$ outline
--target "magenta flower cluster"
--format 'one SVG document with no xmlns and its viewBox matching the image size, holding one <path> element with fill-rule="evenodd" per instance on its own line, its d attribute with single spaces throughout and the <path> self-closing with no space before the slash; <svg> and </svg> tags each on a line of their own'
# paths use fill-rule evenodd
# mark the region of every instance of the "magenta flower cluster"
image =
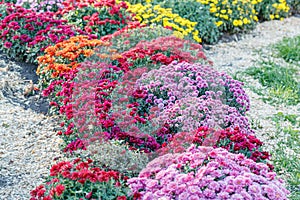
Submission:
<svg viewBox="0 0 300 200">
<path fill-rule="evenodd" d="M 167 154 L 161 157 L 155 159 L 148 164 L 146 168 L 142 170 L 137 178 L 132 178 L 128 180 L 129 185 L 133 194 L 144 200 L 159 199 L 174 200 L 183 200 L 188 199 L 193 200 L 216 199 L 221 200 L 225 199 L 238 200 L 249 200 L 253 199 L 258 200 L 264 200 L 271 199 L 282 200 L 287 199 L 288 191 L 283 187 L 282 180 L 276 178 L 276 173 L 270 172 L 268 166 L 262 163 L 257 163 L 241 154 L 233 154 L 222 148 L 199 147 L 191 146 L 186 152 L 179 154 Z"/>
<path fill-rule="evenodd" d="M 10 56 L 19 60 L 32 63 L 36 63 L 37 56 L 41 55 L 46 48 L 47 47 L 65 40 L 76 35 L 87 35 L 91 38 L 97 38 L 97 36 L 88 33 L 74 26 L 67 23 L 67 20 L 59 19 L 55 18 L 55 13 L 51 12 L 44 12 L 38 13 L 32 10 L 23 8 L 23 7 L 12 4 L 4 4 L 5 12 L 1 15 L 0 28 L 0 47 L 3 52 Z"/>
</svg>

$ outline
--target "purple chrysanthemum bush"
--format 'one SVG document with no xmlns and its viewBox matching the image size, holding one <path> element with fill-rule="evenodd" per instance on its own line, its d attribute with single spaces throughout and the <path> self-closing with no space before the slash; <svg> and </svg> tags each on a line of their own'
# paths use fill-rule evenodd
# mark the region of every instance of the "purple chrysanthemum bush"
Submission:
<svg viewBox="0 0 300 200">
<path fill-rule="evenodd" d="M 128 183 L 134 196 L 144 200 L 160 199 L 169 200 L 173 199 L 180 200 L 220 199 L 243 200 L 262 200 L 273 199 L 280 200 L 287 199 L 288 192 L 283 185 L 282 180 L 276 178 L 276 173 L 270 171 L 268 166 L 262 163 L 257 163 L 241 154 L 233 154 L 222 148 L 198 147 L 192 145 L 186 152 L 179 154 L 169 154 L 159 157 L 148 163 L 147 167 L 141 171 L 138 177 L 129 179 Z"/>
<path fill-rule="evenodd" d="M 179 63 L 175 61 L 170 64 L 161 66 L 159 69 L 155 69 L 147 73 L 145 73 L 137 83 L 142 85 L 146 90 L 155 92 L 158 94 L 162 95 L 162 91 L 168 90 L 167 96 L 169 97 L 168 102 L 169 102 L 189 96 L 190 97 L 200 97 L 205 94 L 206 91 L 214 91 L 220 96 L 225 104 L 236 107 L 240 113 L 244 113 L 249 110 L 250 106 L 249 99 L 244 90 L 242 89 L 243 83 L 235 80 L 225 73 L 221 73 L 215 70 L 210 66 L 199 64 L 193 64 L 185 62 Z M 154 96 L 150 96 L 151 100 L 155 97 Z"/>
<path fill-rule="evenodd" d="M 226 128 L 230 127 L 232 130 L 237 127 L 243 132 L 248 133 L 253 133 L 250 127 L 248 120 L 245 115 L 250 106 L 249 99 L 242 87 L 243 83 L 235 80 L 224 73 L 219 73 L 210 66 L 199 64 L 193 64 L 185 62 L 179 63 L 175 61 L 170 64 L 161 66 L 159 69 L 154 69 L 147 73 L 145 73 L 137 81 L 135 85 L 136 90 L 143 90 L 145 95 L 143 99 L 138 101 L 139 104 L 146 105 L 145 108 L 157 108 L 155 114 L 157 123 L 166 124 L 177 132 L 182 131 L 192 131 L 201 126 Z M 141 109 L 140 112 L 147 112 Z"/>
</svg>

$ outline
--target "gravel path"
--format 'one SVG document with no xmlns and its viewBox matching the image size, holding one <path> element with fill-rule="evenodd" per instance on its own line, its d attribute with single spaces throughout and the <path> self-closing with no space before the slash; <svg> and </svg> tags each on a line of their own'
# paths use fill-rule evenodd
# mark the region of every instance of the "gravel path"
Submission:
<svg viewBox="0 0 300 200">
<path fill-rule="evenodd" d="M 215 68 L 221 71 L 224 71 L 233 76 L 238 71 L 242 71 L 249 67 L 254 66 L 257 60 L 259 60 L 262 55 L 266 56 L 271 54 L 271 50 L 268 46 L 280 41 L 285 37 L 291 37 L 300 35 L 300 17 L 291 17 L 281 21 L 270 21 L 259 24 L 255 30 L 251 31 L 251 33 L 244 35 L 242 39 L 238 41 L 234 41 L 227 43 L 220 43 L 210 47 L 206 54 L 214 63 Z M 265 144 L 265 149 L 269 151 L 278 141 L 284 139 L 277 136 L 276 137 L 279 140 L 269 139 L 276 135 L 276 132 L 275 124 L 268 118 L 279 112 L 283 112 L 285 114 L 295 114 L 300 116 L 300 105 L 293 106 L 277 105 L 276 106 L 265 103 L 261 100 L 261 97 L 245 86 L 246 93 L 250 96 L 250 103 L 251 107 L 248 113 L 249 119 L 259 123 L 262 127 L 258 130 L 256 132 L 257 137 L 261 139 Z M 249 82 L 257 87 L 261 87 L 257 82 L 250 79 L 245 79 Z M 276 62 L 284 62 L 280 59 L 277 59 Z M 286 137 L 283 134 L 282 137 Z"/>
<path fill-rule="evenodd" d="M 49 174 L 49 168 L 53 162 L 53 159 L 60 156 L 59 144 L 63 141 L 55 135 L 54 127 L 57 127 L 54 118 L 50 118 L 39 112 L 46 112 L 45 99 L 40 99 L 37 94 L 28 98 L 23 94 L 31 85 L 28 79 L 36 81 L 35 74 L 27 70 L 34 70 L 34 66 L 17 63 L 7 60 L 4 56 L 0 56 L 0 133 L 0 199 L 7 200 L 14 200 L 29 199 L 29 191 L 43 182 L 44 178 Z"/>
<path fill-rule="evenodd" d="M 24 71 L 24 68 L 34 70 L 32 66 L 22 64 L 9 61 L 3 56 L 0 55 L 0 199 L 6 200 L 29 199 L 29 191 L 42 182 L 44 178 L 49 172 L 49 168 L 56 158 L 62 156 L 59 150 L 59 146 L 62 141 L 55 134 L 54 129 L 57 125 L 54 118 L 49 117 L 42 113 L 47 111 L 46 100 L 42 99 L 37 95 L 32 96 L 28 98 L 24 97 L 23 93 L 30 84 L 29 80 L 36 81 L 36 77 L 30 75 L 33 71 Z M 227 43 L 221 43 L 210 47 L 207 53 L 208 57 L 213 60 L 217 69 L 233 74 L 235 71 L 243 69 L 252 65 L 260 57 L 253 52 L 274 43 L 286 36 L 291 36 L 300 35 L 300 18 L 292 17 L 283 21 L 276 21 L 268 22 L 258 25 L 257 29 L 246 35 L 239 41 L 235 41 Z M 274 107 L 263 103 L 260 99 L 258 95 L 247 89 L 247 91 L 251 98 L 251 110 L 249 114 L 250 118 L 259 120 L 262 124 L 263 128 L 258 134 L 264 141 L 268 142 L 268 134 L 275 129 L 274 125 L 266 118 L 280 111 L 287 113 L 299 114 L 298 107 L 286 107 L 282 106 Z"/>
</svg>

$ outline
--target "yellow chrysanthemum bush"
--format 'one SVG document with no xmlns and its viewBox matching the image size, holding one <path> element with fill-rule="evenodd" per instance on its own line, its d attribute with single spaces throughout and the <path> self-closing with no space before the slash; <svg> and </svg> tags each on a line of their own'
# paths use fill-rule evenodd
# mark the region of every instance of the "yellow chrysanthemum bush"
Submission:
<svg viewBox="0 0 300 200">
<path fill-rule="evenodd" d="M 228 32 L 232 33 L 247 29 L 253 28 L 255 24 L 258 20 L 257 14 L 258 14 L 250 0 L 195 0 L 198 2 L 205 5 L 209 5 L 209 10 L 212 16 L 216 18 L 219 24 L 219 28 L 221 31 Z"/>
<path fill-rule="evenodd" d="M 288 16 L 290 8 L 285 0 L 148 0 L 144 1 L 140 0 L 126 0 L 130 11 L 134 13 L 139 21 L 146 24 L 156 23 L 171 27 L 179 37 L 192 36 L 197 42 L 214 43 L 218 41 L 222 33 L 236 33 L 254 28 L 257 22 L 266 20 L 281 19 Z"/>
<path fill-rule="evenodd" d="M 202 4 L 194 0 L 167 0 L 169 1 L 164 1 L 160 3 L 161 6 L 165 8 L 172 8 L 172 12 L 192 21 L 197 22 L 195 26 L 196 31 L 195 32 L 203 41 L 203 42 L 212 44 L 218 41 L 220 37 L 221 33 L 219 29 L 219 27 L 224 23 L 210 14 L 209 7 L 209 5 Z"/>
<path fill-rule="evenodd" d="M 156 24 L 171 28 L 174 32 L 174 35 L 180 38 L 191 37 L 196 41 L 200 43 L 202 40 L 199 36 L 199 32 L 195 28 L 197 24 L 197 22 L 195 22 L 191 21 L 186 18 L 182 17 L 178 14 L 173 13 L 171 8 L 163 8 L 161 5 L 148 3 L 150 1 L 146 1 L 144 5 L 140 3 L 136 4 L 131 4 L 127 2 L 128 7 L 128 11 L 132 12 L 135 16 L 134 18 L 139 21 L 143 24 Z"/>
<path fill-rule="evenodd" d="M 290 8 L 286 0 L 259 0 L 261 1 L 255 0 L 250 1 L 255 5 L 255 9 L 258 13 L 258 16 L 261 21 L 268 20 L 275 20 L 273 19 L 280 20 L 278 19 L 282 20 L 289 15 Z"/>
</svg>

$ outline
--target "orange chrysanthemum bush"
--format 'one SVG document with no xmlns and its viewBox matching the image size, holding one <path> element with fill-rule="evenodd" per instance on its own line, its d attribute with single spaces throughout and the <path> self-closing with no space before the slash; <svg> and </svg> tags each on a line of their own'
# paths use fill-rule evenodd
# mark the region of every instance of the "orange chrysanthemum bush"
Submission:
<svg viewBox="0 0 300 200">
<path fill-rule="evenodd" d="M 48 47 L 45 51 L 45 55 L 38 57 L 38 61 L 39 65 L 36 73 L 40 76 L 40 87 L 43 91 L 44 96 L 50 96 L 51 104 L 56 104 L 60 102 L 58 92 L 60 90 L 63 83 L 67 84 L 70 81 L 76 76 L 76 68 L 87 58 L 91 56 L 95 53 L 95 48 L 104 47 L 108 47 L 109 43 L 96 39 L 90 39 L 86 36 L 76 36 L 52 46 Z"/>
</svg>

